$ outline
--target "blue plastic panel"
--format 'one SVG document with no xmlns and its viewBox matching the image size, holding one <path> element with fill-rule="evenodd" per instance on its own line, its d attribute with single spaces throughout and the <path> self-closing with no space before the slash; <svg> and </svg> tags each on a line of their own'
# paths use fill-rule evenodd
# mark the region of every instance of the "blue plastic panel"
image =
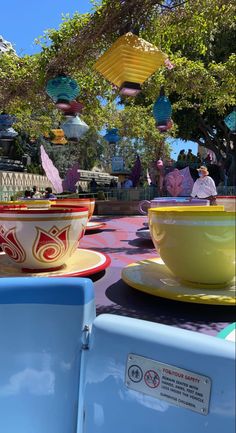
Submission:
<svg viewBox="0 0 236 433">
<path fill-rule="evenodd" d="M 93 296 L 92 282 L 88 279 L 76 278 L 55 279 L 47 278 L 5 278 L 0 280 L 0 346 L 1 350 L 0 363 L 0 433 L 76 433 L 77 429 L 78 408 L 81 395 L 79 390 L 81 359 L 82 333 L 85 325 L 91 325 L 95 316 L 95 308 Z"/>
<path fill-rule="evenodd" d="M 91 302 L 94 298 L 94 294 L 92 281 L 90 279 L 72 278 L 44 278 L 46 277 L 38 278 L 27 277 L 23 278 L 0 278 L 0 304 L 44 304 L 67 305 L 83 305 Z"/>
<path fill-rule="evenodd" d="M 235 349 L 234 344 L 214 337 L 181 329 L 114 315 L 102 315 L 95 319 L 92 332 L 91 347 L 88 359 L 85 380 L 84 411 L 84 428 L 83 433 L 146 433 L 214 433 L 219 432 L 235 433 Z M 125 383 L 127 356 L 131 353 L 135 354 L 177 367 L 201 375 L 209 377 L 211 381 L 211 394 L 209 404 L 209 413 L 205 415 L 177 406 L 165 401 L 128 388 Z"/>
</svg>

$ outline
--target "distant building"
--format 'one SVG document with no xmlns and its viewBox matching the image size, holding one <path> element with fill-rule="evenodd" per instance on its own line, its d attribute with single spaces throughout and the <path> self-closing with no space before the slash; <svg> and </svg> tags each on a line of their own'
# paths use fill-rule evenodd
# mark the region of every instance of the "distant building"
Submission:
<svg viewBox="0 0 236 433">
<path fill-rule="evenodd" d="M 12 44 L 4 39 L 3 36 L 0 35 L 0 54 L 7 52 L 11 52 L 12 54 L 16 55 L 16 52 L 13 47 Z"/>
<path fill-rule="evenodd" d="M 90 183 L 93 178 L 94 178 L 97 184 L 98 189 L 105 186 L 109 187 L 111 181 L 114 180 L 117 184 L 118 178 L 119 177 L 113 176 L 112 176 L 108 173 L 97 171 L 91 170 L 91 171 L 80 169 L 79 168 L 80 178 L 77 184 L 84 190 L 82 191 L 87 191 L 89 188 Z"/>
</svg>

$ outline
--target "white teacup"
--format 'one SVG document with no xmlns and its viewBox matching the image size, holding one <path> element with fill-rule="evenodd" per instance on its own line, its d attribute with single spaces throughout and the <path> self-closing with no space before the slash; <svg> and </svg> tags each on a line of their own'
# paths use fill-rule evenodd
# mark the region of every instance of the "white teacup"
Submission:
<svg viewBox="0 0 236 433">
<path fill-rule="evenodd" d="M 150 208 L 156 207 L 179 206 L 199 206 L 208 205 L 210 204 L 209 200 L 203 199 L 191 199 L 191 201 L 190 202 L 190 197 L 157 197 L 159 198 L 155 198 L 152 200 L 144 200 L 140 202 L 139 207 L 140 214 L 147 215 L 149 207 Z"/>
<path fill-rule="evenodd" d="M 74 253 L 85 230 L 88 219 L 88 212 L 87 208 L 53 205 L 48 209 L 12 209 L 6 207 L 0 211 L 0 245 L 2 249 L 13 263 L 24 270 L 39 271 L 52 271 L 60 269 Z"/>
</svg>

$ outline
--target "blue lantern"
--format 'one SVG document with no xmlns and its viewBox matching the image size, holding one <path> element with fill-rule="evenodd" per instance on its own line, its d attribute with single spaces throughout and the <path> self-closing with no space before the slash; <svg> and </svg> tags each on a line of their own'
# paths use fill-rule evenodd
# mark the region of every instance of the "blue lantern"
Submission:
<svg viewBox="0 0 236 433">
<path fill-rule="evenodd" d="M 118 135 L 118 130 L 117 128 L 113 128 L 111 129 L 107 129 L 104 138 L 107 142 L 111 144 L 112 143 L 117 143 L 121 138 L 119 134 Z"/>
<path fill-rule="evenodd" d="M 232 133 L 236 133 L 236 108 L 234 108 L 234 109 L 230 114 L 225 117 L 224 121 L 226 125 L 230 130 Z"/>
<path fill-rule="evenodd" d="M 5 113 L 1 113 L 3 114 L 0 114 L 0 138 L 3 139 L 14 139 L 18 134 L 12 127 L 13 124 L 16 120 L 15 116 L 9 115 Z"/>
<path fill-rule="evenodd" d="M 89 127 L 79 116 L 66 116 L 66 120 L 61 126 L 67 138 L 73 141 L 77 141 L 88 131 Z"/>
<path fill-rule="evenodd" d="M 11 127 L 16 120 L 15 116 L 10 115 L 5 113 L 1 113 L 3 114 L 0 114 L 0 130 L 5 129 Z"/>
<path fill-rule="evenodd" d="M 78 95 L 80 91 L 80 89 L 76 81 L 70 77 L 62 75 L 49 80 L 46 86 L 46 92 L 51 98 L 55 103 L 59 105 L 59 108 L 61 108 L 60 104 L 64 105 L 62 104 L 68 105 L 70 101 L 74 100 Z"/>
<path fill-rule="evenodd" d="M 169 129 L 168 124 L 169 124 L 171 119 L 172 109 L 171 104 L 168 97 L 166 95 L 165 97 L 164 89 L 162 86 L 160 93 L 160 95 L 157 99 L 154 105 L 153 110 L 153 114 L 156 121 L 157 127 L 158 129 L 163 130 Z"/>
</svg>

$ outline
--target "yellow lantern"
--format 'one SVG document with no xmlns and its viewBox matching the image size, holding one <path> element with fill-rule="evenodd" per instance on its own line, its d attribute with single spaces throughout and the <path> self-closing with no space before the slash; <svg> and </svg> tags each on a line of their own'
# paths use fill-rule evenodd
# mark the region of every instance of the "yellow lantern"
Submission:
<svg viewBox="0 0 236 433">
<path fill-rule="evenodd" d="M 160 67 L 163 66 L 167 57 L 162 51 L 150 43 L 130 32 L 118 38 L 115 42 L 97 61 L 93 67 L 104 76 L 108 80 L 120 88 L 120 93 L 124 95 L 135 96 L 141 89 L 140 85 Z"/>
<path fill-rule="evenodd" d="M 63 145 L 67 143 L 67 141 L 65 137 L 64 132 L 62 129 L 52 129 L 51 132 L 53 133 L 54 137 L 50 140 L 52 144 Z"/>
</svg>

